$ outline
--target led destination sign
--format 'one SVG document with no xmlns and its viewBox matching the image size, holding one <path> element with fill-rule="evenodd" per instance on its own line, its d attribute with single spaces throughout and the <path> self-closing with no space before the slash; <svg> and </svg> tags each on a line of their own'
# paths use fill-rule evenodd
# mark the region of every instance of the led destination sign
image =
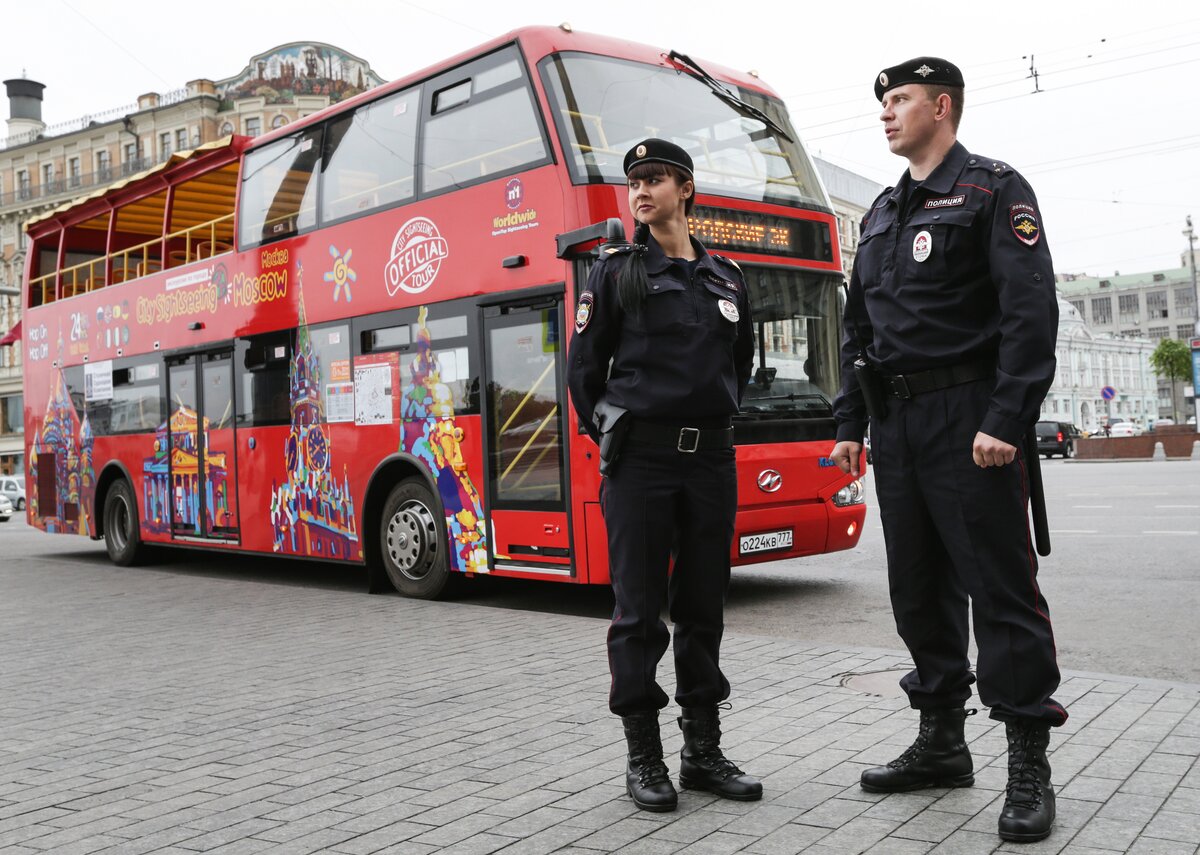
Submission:
<svg viewBox="0 0 1200 855">
<path fill-rule="evenodd" d="M 731 249 L 829 262 L 833 261 L 829 224 L 819 221 L 795 219 L 744 211 L 697 206 L 689 218 L 689 231 L 709 249 Z"/>
</svg>

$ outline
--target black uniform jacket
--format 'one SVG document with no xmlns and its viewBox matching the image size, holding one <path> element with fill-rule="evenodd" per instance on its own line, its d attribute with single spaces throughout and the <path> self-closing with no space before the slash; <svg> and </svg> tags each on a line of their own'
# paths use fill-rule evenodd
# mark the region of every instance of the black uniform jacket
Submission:
<svg viewBox="0 0 1200 855">
<path fill-rule="evenodd" d="M 602 248 L 599 259 L 590 272 L 585 291 L 579 295 L 569 359 L 568 384 L 580 422 L 595 440 L 599 438 L 591 416 L 599 398 L 628 410 L 634 418 L 661 423 L 707 427 L 738 412 L 742 394 L 750 378 L 754 349 L 751 310 L 745 282 L 735 262 L 708 253 L 698 241 L 691 239 L 700 260 L 691 276 L 685 264 L 667 257 L 651 235 L 644 259 L 650 286 L 640 314 L 627 316 L 618 303 L 617 278 L 632 252 L 627 246 Z"/>
<path fill-rule="evenodd" d="M 852 365 L 861 350 L 882 374 L 897 375 L 991 359 L 997 363 L 997 376 L 988 412 L 978 430 L 1016 446 L 1034 421 L 1054 377 L 1058 308 L 1052 262 L 1033 191 L 1018 173 L 1004 163 L 970 153 L 958 142 L 926 180 L 915 186 L 906 170 L 897 187 L 885 190 L 864 217 L 844 315 L 845 336 L 842 349 L 842 390 L 835 404 L 838 440 L 862 441 L 868 420 Z"/>
</svg>

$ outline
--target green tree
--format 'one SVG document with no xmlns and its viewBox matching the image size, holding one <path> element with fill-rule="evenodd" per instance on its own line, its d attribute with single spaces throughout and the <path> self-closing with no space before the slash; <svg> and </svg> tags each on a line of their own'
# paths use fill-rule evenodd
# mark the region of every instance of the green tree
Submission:
<svg viewBox="0 0 1200 855">
<path fill-rule="evenodd" d="M 1171 386 L 1173 415 L 1176 422 L 1180 422 L 1176 399 L 1175 385 L 1180 380 L 1191 382 L 1192 378 L 1192 360 L 1189 346 L 1182 341 L 1173 339 L 1162 339 L 1150 357 L 1150 363 L 1158 376 L 1168 378 Z"/>
</svg>

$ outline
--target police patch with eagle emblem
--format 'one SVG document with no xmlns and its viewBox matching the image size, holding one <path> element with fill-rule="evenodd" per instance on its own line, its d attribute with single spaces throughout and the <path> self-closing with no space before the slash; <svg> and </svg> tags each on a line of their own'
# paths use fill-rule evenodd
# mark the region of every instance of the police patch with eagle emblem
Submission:
<svg viewBox="0 0 1200 855">
<path fill-rule="evenodd" d="M 591 291 L 586 291 L 579 295 L 579 300 L 575 315 L 575 330 L 577 334 L 584 332 L 591 319 L 594 305 L 594 296 Z"/>
<path fill-rule="evenodd" d="M 1035 245 L 1040 237 L 1040 229 L 1035 210 L 1032 206 L 1024 203 L 1017 203 L 1010 206 L 1010 224 L 1017 239 L 1029 246 Z"/>
</svg>

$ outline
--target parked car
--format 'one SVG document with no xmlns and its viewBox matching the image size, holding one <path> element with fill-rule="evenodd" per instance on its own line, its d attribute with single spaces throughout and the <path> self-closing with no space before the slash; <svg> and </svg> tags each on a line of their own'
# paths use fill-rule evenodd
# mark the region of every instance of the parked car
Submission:
<svg viewBox="0 0 1200 855">
<path fill-rule="evenodd" d="M 1151 425 L 1151 429 L 1152 431 L 1158 427 L 1173 426 L 1176 424 L 1174 419 L 1167 417 L 1156 419 Z"/>
<path fill-rule="evenodd" d="M 1121 437 L 1138 436 L 1143 433 L 1142 429 L 1135 423 L 1125 421 L 1121 421 L 1111 425 L 1109 435 L 1113 437 Z"/>
<path fill-rule="evenodd" d="M 13 506 L 7 497 L 0 493 L 0 522 L 6 522 L 10 519 L 14 512 Z"/>
<path fill-rule="evenodd" d="M 23 474 L 13 476 L 0 476 L 0 494 L 6 496 L 16 510 L 24 510 L 26 502 L 25 480 Z"/>
<path fill-rule="evenodd" d="M 1055 421 L 1038 421 L 1035 427 L 1038 452 L 1048 458 L 1056 454 L 1062 455 L 1064 459 L 1074 458 L 1076 451 L 1076 444 L 1082 437 L 1081 431 L 1072 423 Z"/>
</svg>

